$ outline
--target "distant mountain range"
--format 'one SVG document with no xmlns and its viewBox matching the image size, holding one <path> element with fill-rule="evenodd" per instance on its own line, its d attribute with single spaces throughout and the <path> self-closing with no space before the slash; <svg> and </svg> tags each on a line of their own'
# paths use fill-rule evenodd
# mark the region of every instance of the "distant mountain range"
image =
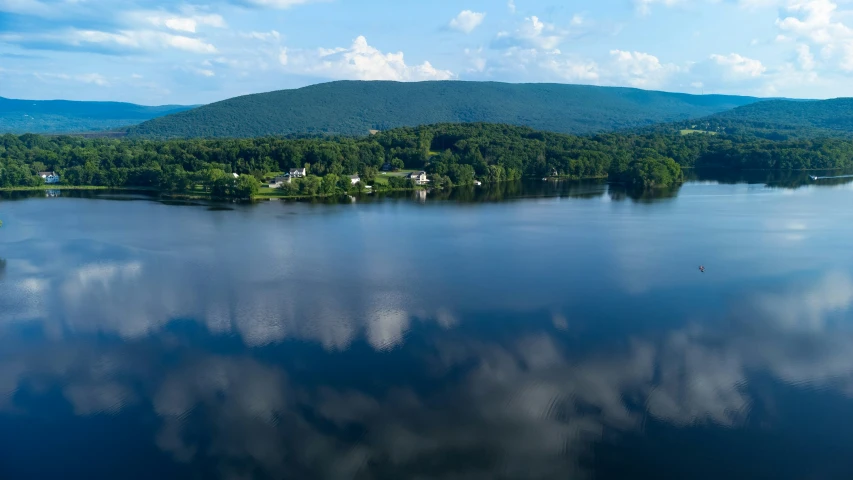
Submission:
<svg viewBox="0 0 853 480">
<path fill-rule="evenodd" d="M 584 134 L 620 130 L 701 117 L 760 101 L 755 97 L 669 93 L 628 88 L 556 84 L 516 84 L 454 81 L 407 83 L 379 81 L 338 81 L 296 89 L 242 96 L 147 121 L 128 129 L 128 136 L 150 138 L 247 137 L 314 134 L 365 135 L 370 131 L 439 123 L 486 122 L 525 126 L 561 133 Z"/>
<path fill-rule="evenodd" d="M 0 133 L 59 133 L 99 131 L 125 127 L 158 117 L 184 111 L 194 107 L 173 105 L 159 106 L 144 106 L 127 103 L 113 102 L 96 102 L 53 100 L 49 101 L 27 100 L 17 100 L 0 97 Z"/>
<path fill-rule="evenodd" d="M 693 129 L 703 131 L 711 131 L 733 135 L 751 135 L 775 139 L 829 137 L 853 137 L 853 98 L 838 98 L 827 100 L 769 100 L 742 106 L 692 121 L 675 123 L 671 128 Z M 667 125 L 654 128 L 668 128 Z"/>
<path fill-rule="evenodd" d="M 853 99 L 811 100 L 764 99 L 743 96 L 695 95 L 650 91 L 628 88 L 557 84 L 516 84 L 458 81 L 406 83 L 379 81 L 338 81 L 296 89 L 242 96 L 199 107 L 170 105 L 153 107 L 114 102 L 39 101 L 0 99 L 0 133 L 85 133 L 102 136 L 104 130 L 114 130 L 116 135 L 145 138 L 252 137 L 279 135 L 334 135 L 361 136 L 373 131 L 430 124 L 483 122 L 526 126 L 541 130 L 574 134 L 588 134 L 614 131 L 709 132 L 776 138 L 853 137 Z"/>
</svg>

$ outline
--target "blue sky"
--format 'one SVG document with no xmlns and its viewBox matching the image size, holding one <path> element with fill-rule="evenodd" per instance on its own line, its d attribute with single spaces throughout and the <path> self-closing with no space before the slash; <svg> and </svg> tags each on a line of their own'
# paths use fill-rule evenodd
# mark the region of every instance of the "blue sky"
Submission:
<svg viewBox="0 0 853 480">
<path fill-rule="evenodd" d="M 517 0 L 219 0 L 195 3 L 159 0 L 0 0 L 0 96 L 33 99 L 120 100 L 146 104 L 203 104 L 243 94 L 289 88 L 338 79 L 418 81 L 444 79 L 574 83 L 626 86 L 693 93 L 725 93 L 812 98 L 853 96 L 853 4 L 821 0 L 607 0 L 593 1 Z"/>
</svg>

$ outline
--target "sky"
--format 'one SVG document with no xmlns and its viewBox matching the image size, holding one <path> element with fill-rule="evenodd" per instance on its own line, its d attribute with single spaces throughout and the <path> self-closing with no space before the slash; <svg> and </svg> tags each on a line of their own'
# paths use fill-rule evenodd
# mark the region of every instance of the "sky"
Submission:
<svg viewBox="0 0 853 480">
<path fill-rule="evenodd" d="M 568 83 L 619 86 L 700 94 L 719 93 L 774 97 L 825 98 L 853 95 L 853 1 L 811 0 L 609 0 L 587 1 L 529 0 L 214 0 L 193 2 L 158 0 L 0 0 L 0 96 L 9 98 L 125 101 L 150 105 L 207 103 L 245 94 L 293 88 L 334 80 L 460 80 Z"/>
</svg>

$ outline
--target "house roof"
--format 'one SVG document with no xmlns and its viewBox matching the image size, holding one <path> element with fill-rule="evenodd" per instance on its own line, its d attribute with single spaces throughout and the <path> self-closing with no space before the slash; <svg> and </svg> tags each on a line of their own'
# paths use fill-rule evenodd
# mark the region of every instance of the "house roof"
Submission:
<svg viewBox="0 0 853 480">
<path fill-rule="evenodd" d="M 52 171 L 48 171 L 46 172 L 39 172 L 39 176 L 45 176 L 56 175 L 56 173 Z"/>
</svg>

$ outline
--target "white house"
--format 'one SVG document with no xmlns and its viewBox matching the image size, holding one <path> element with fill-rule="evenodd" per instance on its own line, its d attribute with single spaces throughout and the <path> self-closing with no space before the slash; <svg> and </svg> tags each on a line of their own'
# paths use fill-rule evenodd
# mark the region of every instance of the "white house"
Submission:
<svg viewBox="0 0 853 480">
<path fill-rule="evenodd" d="M 412 180 L 419 185 L 423 185 L 429 183 L 426 172 L 422 171 L 417 172 L 413 172 L 408 175 L 408 178 Z"/>
<path fill-rule="evenodd" d="M 233 178 L 239 178 L 239 174 L 237 173 L 232 173 Z"/>
<path fill-rule="evenodd" d="M 349 177 L 352 185 L 358 184 L 360 182 L 360 178 L 359 175 L 356 174 Z"/>
<path fill-rule="evenodd" d="M 299 178 L 304 177 L 308 174 L 305 168 L 298 169 L 296 168 L 291 168 L 289 172 L 290 177 L 294 177 Z"/>
<path fill-rule="evenodd" d="M 44 179 L 46 184 L 58 184 L 60 180 L 60 176 L 54 172 L 39 172 L 39 176 Z"/>
</svg>

